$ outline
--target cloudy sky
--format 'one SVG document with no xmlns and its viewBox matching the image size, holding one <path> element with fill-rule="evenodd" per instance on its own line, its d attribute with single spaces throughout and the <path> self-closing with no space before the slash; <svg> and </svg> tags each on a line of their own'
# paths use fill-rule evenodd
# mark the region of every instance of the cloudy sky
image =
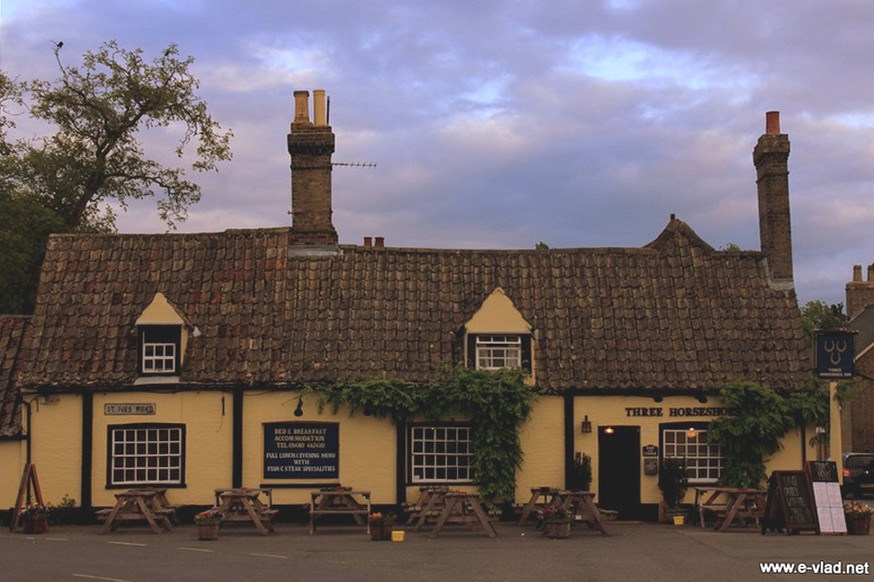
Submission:
<svg viewBox="0 0 874 582">
<path fill-rule="evenodd" d="M 1 0 L 0 68 L 21 80 L 58 77 L 52 43 L 62 40 L 64 62 L 79 65 L 82 54 L 113 38 L 127 49 L 142 48 L 151 61 L 171 42 L 196 59 L 192 71 L 202 81 L 199 93 L 222 126 L 234 130 L 234 159 L 214 174 L 193 176 L 205 192 L 179 231 L 205 231 L 289 224 L 290 179 L 285 139 L 293 112 L 292 91 L 325 88 L 331 99 L 331 124 L 338 139 L 334 162 L 368 162 L 375 168 L 337 167 L 334 172 L 334 221 L 342 243 L 361 243 L 362 236 L 384 236 L 388 246 L 471 248 L 533 248 L 540 240 L 554 247 L 643 246 L 658 236 L 673 212 L 716 248 L 734 243 L 745 249 L 759 249 L 755 174 L 750 153 L 764 129 L 765 111 L 780 110 L 782 130 L 791 137 L 790 187 L 796 284 L 800 301 L 842 302 L 853 265 L 874 263 L 874 2 L 859 0 L 743 0 L 722 3 L 697 0 L 358 0 L 46 0 Z M 117 221 L 121 232 L 164 232 L 152 201 L 134 206 Z"/>
</svg>

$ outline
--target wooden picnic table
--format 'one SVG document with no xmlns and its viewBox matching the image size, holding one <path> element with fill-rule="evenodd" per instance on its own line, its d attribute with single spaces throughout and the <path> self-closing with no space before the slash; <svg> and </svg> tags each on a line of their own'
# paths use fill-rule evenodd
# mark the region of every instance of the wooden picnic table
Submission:
<svg viewBox="0 0 874 582">
<path fill-rule="evenodd" d="M 100 530 L 101 535 L 115 530 L 123 523 L 131 521 L 145 521 L 155 534 L 172 530 L 171 515 L 175 515 L 175 510 L 169 506 L 165 507 L 158 492 L 152 489 L 134 489 L 128 491 L 115 494 L 116 504 L 110 509 L 97 511 L 98 519 L 104 519 L 104 523 Z"/>
<path fill-rule="evenodd" d="M 234 488 L 230 489 L 215 489 L 216 506 L 220 508 L 223 514 L 221 523 L 252 523 L 258 532 L 262 535 L 267 535 L 271 532 L 275 533 L 272 521 L 278 510 L 271 509 L 272 497 L 272 490 L 259 488 Z M 267 503 L 262 502 L 261 495 L 266 495 Z"/>
<path fill-rule="evenodd" d="M 765 504 L 767 492 L 763 490 L 744 488 L 716 487 L 695 487 L 695 507 L 701 527 L 705 528 L 705 512 L 713 512 L 716 516 L 716 521 L 713 527 L 718 531 L 725 532 L 732 525 L 735 519 L 742 518 L 753 518 L 758 520 L 764 517 Z"/>
<path fill-rule="evenodd" d="M 420 530 L 429 523 L 435 524 L 429 537 L 436 537 L 447 523 L 452 524 L 464 524 L 471 528 L 478 524 L 489 537 L 496 537 L 496 532 L 482 508 L 477 494 L 461 491 L 451 491 L 446 487 L 433 487 L 428 490 L 427 501 L 418 514 L 418 520 L 415 525 L 416 530 Z"/>
<path fill-rule="evenodd" d="M 529 500 L 523 508 L 518 525 L 524 525 L 533 514 L 536 516 L 536 511 L 551 505 L 555 502 L 558 491 L 556 488 L 542 486 L 540 487 L 531 487 L 531 496 Z"/>
<path fill-rule="evenodd" d="M 371 512 L 371 491 L 358 491 L 351 488 L 334 488 L 320 490 L 311 492 L 309 524 L 310 535 L 315 533 L 317 518 L 324 515 L 351 515 L 355 520 L 356 524 L 365 526 L 367 533 L 370 533 L 368 516 Z"/>
</svg>

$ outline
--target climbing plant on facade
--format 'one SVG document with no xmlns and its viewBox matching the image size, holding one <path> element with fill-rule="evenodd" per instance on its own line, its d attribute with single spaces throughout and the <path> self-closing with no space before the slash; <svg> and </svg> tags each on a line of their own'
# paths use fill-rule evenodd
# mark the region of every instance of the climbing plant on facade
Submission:
<svg viewBox="0 0 874 582">
<path fill-rule="evenodd" d="M 723 459 L 723 470 L 720 480 L 722 486 L 759 488 L 767 479 L 765 461 L 782 447 L 781 440 L 790 429 L 808 426 L 828 426 L 829 408 L 828 392 L 821 381 L 811 378 L 802 389 L 784 396 L 769 388 L 753 382 L 738 382 L 727 385 L 720 392 L 719 398 L 725 405 L 734 409 L 736 414 L 715 419 L 708 427 L 708 441 L 720 445 Z"/>
<path fill-rule="evenodd" d="M 444 379 L 428 383 L 415 383 L 394 379 L 374 379 L 357 382 L 344 382 L 308 387 L 319 395 L 320 411 L 327 405 L 335 412 L 345 405 L 352 414 L 360 412 L 402 423 L 414 420 L 443 420 L 456 417 L 470 420 L 475 481 L 479 488 L 481 498 L 487 503 L 513 499 L 515 495 L 515 471 L 522 466 L 523 454 L 518 431 L 530 415 L 535 392 L 524 384 L 525 372 L 518 370 L 484 371 L 460 367 Z"/>
</svg>

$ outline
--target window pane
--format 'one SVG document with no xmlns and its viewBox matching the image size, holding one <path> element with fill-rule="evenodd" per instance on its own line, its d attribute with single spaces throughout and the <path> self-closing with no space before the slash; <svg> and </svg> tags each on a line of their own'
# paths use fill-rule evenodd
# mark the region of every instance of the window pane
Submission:
<svg viewBox="0 0 874 582">
<path fill-rule="evenodd" d="M 182 475 L 181 469 L 182 463 L 182 426 L 173 428 L 139 428 L 134 430 L 121 428 L 113 428 L 110 433 L 111 447 L 110 467 L 111 485 L 173 484 L 181 483 Z"/>
<path fill-rule="evenodd" d="M 412 481 L 417 482 L 425 481 L 438 482 L 462 482 L 471 480 L 470 466 L 472 459 L 469 428 L 465 426 L 440 426 L 434 427 L 418 426 L 412 428 L 411 433 L 411 467 Z M 415 454 L 423 451 L 429 454 Z"/>
<path fill-rule="evenodd" d="M 707 430 L 690 431 L 682 429 L 666 429 L 663 433 L 664 450 L 663 454 L 664 458 L 676 458 L 684 461 L 690 482 L 695 483 L 716 481 L 722 474 L 723 461 L 719 445 L 707 443 Z M 667 443 L 677 443 L 671 446 Z"/>
</svg>

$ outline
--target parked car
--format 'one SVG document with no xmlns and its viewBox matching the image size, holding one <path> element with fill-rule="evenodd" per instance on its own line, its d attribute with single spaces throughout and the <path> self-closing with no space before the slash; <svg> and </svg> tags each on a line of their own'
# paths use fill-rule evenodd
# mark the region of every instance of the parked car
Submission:
<svg viewBox="0 0 874 582">
<path fill-rule="evenodd" d="M 874 496 L 874 453 L 843 453 L 843 482 L 842 493 L 846 498 L 861 497 L 867 494 Z"/>
</svg>

